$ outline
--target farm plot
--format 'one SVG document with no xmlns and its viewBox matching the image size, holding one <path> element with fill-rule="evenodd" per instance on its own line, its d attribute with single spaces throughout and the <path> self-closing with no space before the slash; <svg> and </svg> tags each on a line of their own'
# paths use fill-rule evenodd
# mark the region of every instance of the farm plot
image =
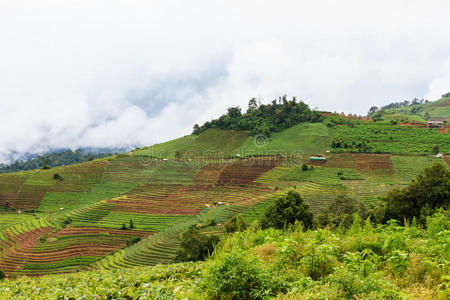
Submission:
<svg viewBox="0 0 450 300">
<path fill-rule="evenodd" d="M 1 212 L 0 210 L 0 230 L 9 226 L 19 223 L 25 222 L 33 219 L 35 218 L 31 215 L 27 214 L 20 214 L 13 212 Z"/>
<path fill-rule="evenodd" d="M 108 200 L 107 202 L 115 205 L 114 211 L 133 212 L 144 214 L 177 215 L 190 215 L 197 214 L 207 205 L 213 205 L 214 203 L 221 202 L 228 204 L 237 203 L 245 204 L 246 203 L 252 203 L 260 201 L 260 197 L 273 192 L 272 190 L 264 188 L 254 187 L 218 186 L 175 186 L 163 185 L 159 186 L 149 185 L 142 185 L 127 195 L 113 199 Z"/>
<path fill-rule="evenodd" d="M 65 213 L 66 212 L 99 202 L 99 201 L 117 197 L 131 190 L 136 187 L 136 183 L 105 182 L 102 182 L 93 186 L 90 191 L 80 192 L 47 192 L 43 198 L 39 207 L 38 210 L 44 212 L 53 212 L 64 208 Z"/>
<path fill-rule="evenodd" d="M 155 167 L 155 164 L 140 157 L 137 156 L 119 155 L 108 160 L 103 174 L 102 181 L 113 182 L 133 183 L 137 183 L 141 182 L 149 176 L 148 170 Z"/>
<path fill-rule="evenodd" d="M 362 123 L 352 127 L 345 125 L 335 127 L 329 130 L 333 141 L 339 141 L 342 146 L 338 148 L 333 148 L 333 152 L 338 152 L 359 151 L 358 145 L 364 143 L 369 147 L 367 151 L 374 153 L 379 152 L 383 153 L 400 154 L 423 153 L 431 154 L 434 145 L 438 145 L 440 149 L 443 153 L 450 153 L 450 143 L 448 143 L 448 134 L 440 132 L 436 130 L 406 126 L 395 126 L 388 124 L 366 123 Z"/>
<path fill-rule="evenodd" d="M 378 197 L 383 196 L 392 189 L 401 186 L 393 183 L 380 182 L 376 182 L 369 180 L 348 180 L 343 182 L 349 191 L 349 195 L 358 198 L 367 204 L 374 204 L 378 201 Z"/>
<path fill-rule="evenodd" d="M 76 227 L 67 227 L 64 229 L 47 236 L 45 241 L 41 241 L 35 245 L 27 255 L 27 260 L 23 270 L 17 272 L 29 275 L 40 275 L 48 273 L 65 272 L 73 271 L 98 260 L 104 256 L 127 246 L 129 242 L 136 238 L 141 238 L 149 235 L 153 232 L 136 230 L 122 230 Z"/>
<path fill-rule="evenodd" d="M 215 185 L 219 180 L 220 175 L 226 165 L 225 163 L 208 163 L 200 169 L 196 175 L 196 176 L 193 181 L 193 184 L 196 185 L 204 186 Z"/>
<path fill-rule="evenodd" d="M 19 224 L 13 225 L 3 229 L 0 234 L 0 269 L 3 270 L 8 277 L 14 276 L 15 272 L 23 268 L 27 258 L 27 254 L 31 248 L 35 245 L 43 234 L 49 233 L 53 229 L 47 219 L 42 218 L 38 220 L 27 221 Z"/>
<path fill-rule="evenodd" d="M 398 174 L 401 183 L 407 184 L 419 174 L 424 168 L 428 167 L 437 162 L 444 163 L 442 159 L 438 159 L 433 157 L 417 156 L 407 156 L 393 155 L 391 158 L 394 167 Z"/>
<path fill-rule="evenodd" d="M 31 173 L 25 173 L 21 174 L 14 174 L 0 175 L 0 206 L 9 206 L 16 201 L 17 196 L 18 192 L 27 179 Z"/>
<path fill-rule="evenodd" d="M 355 167 L 354 161 L 351 153 L 341 153 L 337 154 L 332 154 L 328 156 L 327 157 L 327 161 L 325 165 L 323 166 L 331 168 L 350 169 L 354 169 Z"/>
<path fill-rule="evenodd" d="M 191 185 L 198 171 L 203 165 L 201 162 L 191 163 L 180 162 L 172 161 L 161 163 L 153 163 L 156 165 L 151 168 L 143 172 L 148 175 L 144 183 L 155 184 L 176 184 Z"/>
<path fill-rule="evenodd" d="M 54 174 L 55 173 L 59 174 L 62 178 L 61 180 L 57 180 L 54 186 L 49 190 L 52 192 L 86 192 L 91 190 L 94 185 L 100 183 L 102 177 L 106 166 L 109 163 L 105 160 L 96 161 L 88 162 L 80 164 L 68 166 L 54 170 Z"/>
<path fill-rule="evenodd" d="M 380 169 L 391 170 L 395 173 L 392 162 L 390 158 L 390 154 L 353 154 L 352 157 L 354 161 L 355 169 L 360 170 L 376 170 Z"/>
<path fill-rule="evenodd" d="M 169 227 L 160 232 L 154 234 L 145 238 L 141 241 L 127 248 L 107 256 L 92 266 L 94 268 L 104 268 L 108 269 L 120 267 L 128 267 L 142 265 L 154 265 L 171 262 L 176 254 L 180 244 L 181 235 L 187 228 L 200 222 L 202 219 L 205 213 L 202 212 L 199 216 L 192 216 L 184 221 Z"/>
<path fill-rule="evenodd" d="M 263 174 L 269 171 L 275 167 L 280 163 L 280 159 L 276 157 L 265 157 L 261 158 L 252 158 L 243 160 L 239 160 L 225 167 L 220 175 L 218 180 L 220 184 L 237 185 L 246 185 L 250 184 L 253 185 L 257 184 L 255 180 Z"/>
<path fill-rule="evenodd" d="M 55 183 L 53 176 L 52 170 L 40 170 L 37 172 L 33 172 L 27 179 L 18 191 L 16 200 L 11 203 L 11 207 L 23 209 L 36 209 L 39 207 L 41 200 L 47 192 Z"/>
</svg>

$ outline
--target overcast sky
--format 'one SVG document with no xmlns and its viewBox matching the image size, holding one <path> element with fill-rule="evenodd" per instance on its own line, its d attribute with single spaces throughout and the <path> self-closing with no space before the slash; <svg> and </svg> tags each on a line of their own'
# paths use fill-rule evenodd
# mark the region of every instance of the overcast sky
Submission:
<svg viewBox="0 0 450 300">
<path fill-rule="evenodd" d="M 279 95 L 297 96 L 315 109 L 365 114 L 370 106 L 411 99 L 415 97 L 434 100 L 450 90 L 450 1 L 444 1 L 360 1 L 232 1 L 196 0 L 130 1 L 67 1 L 38 1 L 0 0 L 0 162 L 10 160 L 12 152 L 40 151 L 63 147 L 147 145 L 189 134 L 194 123 L 201 123 L 221 114 L 230 106 L 239 105 L 245 109 L 250 97 L 261 97 L 266 103 Z"/>
</svg>

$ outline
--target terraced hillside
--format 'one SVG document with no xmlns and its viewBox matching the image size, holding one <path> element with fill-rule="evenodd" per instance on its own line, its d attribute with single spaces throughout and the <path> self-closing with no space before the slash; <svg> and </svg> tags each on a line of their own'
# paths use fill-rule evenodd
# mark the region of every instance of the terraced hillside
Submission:
<svg viewBox="0 0 450 300">
<path fill-rule="evenodd" d="M 446 96 L 438 100 L 427 103 L 422 104 L 418 104 L 411 106 L 406 106 L 398 108 L 386 110 L 383 116 L 383 120 L 388 120 L 386 121 L 395 120 L 399 121 L 402 120 L 417 123 L 424 123 L 428 119 L 448 119 L 450 116 L 450 97 Z"/>
<path fill-rule="evenodd" d="M 9 278 L 24 274 L 36 276 L 44 274 L 74 272 L 85 269 L 125 267 L 170 262 L 178 249 L 181 235 L 189 226 L 196 225 L 206 232 L 222 235 L 224 223 L 234 215 L 241 214 L 248 223 L 257 220 L 277 197 L 292 189 L 299 191 L 315 214 L 338 195 L 347 194 L 361 199 L 367 203 L 372 203 L 392 188 L 406 185 L 422 168 L 437 162 L 448 165 L 448 156 L 434 158 L 427 147 L 437 143 L 444 152 L 450 153 L 448 135 L 432 131 L 427 139 L 418 138 L 409 132 L 402 133 L 402 127 L 366 123 L 350 127 L 346 125 L 330 128 L 321 123 L 303 123 L 268 137 L 250 137 L 248 132 L 227 130 L 209 129 L 197 136 L 187 136 L 180 139 L 127 153 L 76 165 L 0 175 L 0 268 Z M 383 154 L 351 153 L 349 148 L 331 148 L 331 140 L 338 137 L 349 142 L 368 138 L 375 149 L 382 147 L 387 150 L 397 147 L 403 150 Z M 324 154 L 328 160 L 319 162 L 310 161 L 310 154 Z M 389 133 L 375 133 L 374 130 L 384 130 Z M 306 171 L 302 164 L 310 165 Z"/>
</svg>

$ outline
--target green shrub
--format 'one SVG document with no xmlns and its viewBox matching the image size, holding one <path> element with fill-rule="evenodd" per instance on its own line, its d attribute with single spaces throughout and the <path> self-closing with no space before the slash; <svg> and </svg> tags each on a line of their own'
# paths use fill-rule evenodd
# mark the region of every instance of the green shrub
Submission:
<svg viewBox="0 0 450 300">
<path fill-rule="evenodd" d="M 228 233 L 232 233 L 238 231 L 244 231 L 247 227 L 247 226 L 244 220 L 241 215 L 235 215 L 229 220 L 225 223 L 225 228 L 227 232 Z"/>
<path fill-rule="evenodd" d="M 212 235 L 208 236 L 200 232 L 196 226 L 191 226 L 187 231 L 182 234 L 181 248 L 177 253 L 175 260 L 176 262 L 205 260 L 208 256 L 212 254 L 214 250 L 214 246 L 219 242 L 219 237 Z"/>
<path fill-rule="evenodd" d="M 403 189 L 396 189 L 392 190 L 383 198 L 386 208 L 384 217 L 384 221 L 395 219 L 401 222 L 405 220 L 411 220 L 415 217 L 423 223 L 425 223 L 426 217 L 434 213 L 437 209 L 441 208 L 448 209 L 450 206 L 450 172 L 446 167 L 436 162 L 433 166 L 427 168 L 415 178 L 409 186 Z"/>
<path fill-rule="evenodd" d="M 127 246 L 130 246 L 134 244 L 139 242 L 140 240 L 141 242 L 141 238 L 139 237 L 135 237 L 137 238 L 128 239 L 127 242 Z"/>
<path fill-rule="evenodd" d="M 276 295 L 281 288 L 278 284 L 271 285 L 271 275 L 264 270 L 262 261 L 251 255 L 247 255 L 244 251 L 234 251 L 226 254 L 219 258 L 217 258 L 208 265 L 206 269 L 207 273 L 205 281 L 208 292 L 214 297 L 220 299 L 261 299 Z"/>
<path fill-rule="evenodd" d="M 309 209 L 309 205 L 305 203 L 300 194 L 294 191 L 290 191 L 284 196 L 278 198 L 272 206 L 268 207 L 265 213 L 260 222 L 260 224 L 263 229 L 267 228 L 272 227 L 280 229 L 286 228 L 288 224 L 293 224 L 297 221 L 301 222 L 305 228 L 311 228 L 313 221 L 313 216 Z"/>
<path fill-rule="evenodd" d="M 5 275 L 3 271 L 1 269 L 0 272 L 0 280 L 4 279 L 5 277 Z"/>
<path fill-rule="evenodd" d="M 344 228 L 348 228 L 352 225 L 353 219 L 353 214 L 358 213 L 362 219 L 367 219 L 367 210 L 363 202 L 358 199 L 352 198 L 345 195 L 339 195 L 327 206 L 323 208 L 317 218 L 317 225 L 320 227 L 331 226 L 332 228 L 336 228 L 341 225 Z"/>
</svg>

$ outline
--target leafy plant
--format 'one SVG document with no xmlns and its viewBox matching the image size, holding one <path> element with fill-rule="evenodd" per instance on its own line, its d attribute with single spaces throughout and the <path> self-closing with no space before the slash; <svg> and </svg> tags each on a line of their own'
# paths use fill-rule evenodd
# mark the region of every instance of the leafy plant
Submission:
<svg viewBox="0 0 450 300">
<path fill-rule="evenodd" d="M 304 201 L 300 194 L 294 191 L 290 191 L 284 196 L 278 198 L 272 206 L 267 208 L 263 217 L 260 222 L 262 228 L 266 228 L 273 227 L 280 229 L 286 228 L 289 224 L 293 224 L 297 221 L 301 222 L 305 228 L 311 228 L 313 221 L 313 216 L 309 209 L 308 204 L 304 202 Z"/>
</svg>

